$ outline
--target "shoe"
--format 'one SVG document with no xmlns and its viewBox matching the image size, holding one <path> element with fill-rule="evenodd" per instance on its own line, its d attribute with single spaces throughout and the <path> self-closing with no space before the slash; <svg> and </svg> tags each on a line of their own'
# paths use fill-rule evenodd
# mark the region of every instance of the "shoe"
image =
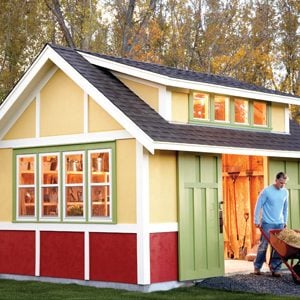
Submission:
<svg viewBox="0 0 300 300">
<path fill-rule="evenodd" d="M 261 275 L 260 269 L 255 268 L 254 270 L 254 274 L 257 275 Z"/>
<path fill-rule="evenodd" d="M 278 277 L 276 278 L 283 276 L 278 272 L 272 272 L 272 276 L 274 277 Z"/>
</svg>

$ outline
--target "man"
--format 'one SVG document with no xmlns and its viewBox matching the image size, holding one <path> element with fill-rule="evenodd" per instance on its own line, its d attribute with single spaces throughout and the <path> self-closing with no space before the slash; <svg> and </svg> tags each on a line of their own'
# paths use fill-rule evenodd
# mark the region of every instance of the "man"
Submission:
<svg viewBox="0 0 300 300">
<path fill-rule="evenodd" d="M 282 229 L 286 227 L 288 214 L 288 192 L 285 186 L 287 179 L 287 175 L 283 172 L 276 173 L 275 181 L 273 184 L 263 189 L 258 198 L 255 209 L 254 216 L 254 223 L 257 228 L 261 228 L 268 237 L 270 236 L 269 231 L 272 229 Z M 268 242 L 262 234 L 256 257 L 254 264 L 254 274 L 261 275 L 261 268 L 266 259 L 266 253 L 268 245 Z M 279 277 L 282 275 L 279 273 L 282 262 L 277 252 L 273 251 L 269 266 L 273 277 Z"/>
</svg>

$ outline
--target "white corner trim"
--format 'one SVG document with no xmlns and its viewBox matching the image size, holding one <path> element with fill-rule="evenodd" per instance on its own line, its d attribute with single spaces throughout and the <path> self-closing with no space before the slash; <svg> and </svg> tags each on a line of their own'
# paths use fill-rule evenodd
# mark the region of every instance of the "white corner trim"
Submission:
<svg viewBox="0 0 300 300">
<path fill-rule="evenodd" d="M 138 284 L 145 285 L 150 284 L 150 243 L 149 222 L 150 218 L 149 207 L 149 159 L 148 154 L 144 152 L 143 146 L 137 141 L 136 144 L 136 205 L 137 229 L 137 274 Z"/>
<path fill-rule="evenodd" d="M 40 232 L 37 228 L 37 230 L 35 230 L 35 276 L 40 276 Z"/>
<path fill-rule="evenodd" d="M 111 70 L 132 76 L 149 81 L 159 84 L 172 87 L 183 88 L 194 90 L 200 90 L 206 92 L 216 93 L 252 99 L 262 100 L 280 103 L 300 105 L 300 98 L 296 98 L 288 96 L 279 95 L 251 90 L 247 90 L 239 88 L 230 87 L 219 85 L 201 82 L 192 81 L 175 78 L 148 71 L 127 65 L 107 59 L 95 56 L 95 55 L 85 53 L 78 51 L 79 55 L 80 54 L 91 63 L 95 65 L 101 66 Z"/>
<path fill-rule="evenodd" d="M 285 129 L 285 133 L 290 133 L 290 111 L 288 107 L 285 107 L 285 114 L 284 112 L 285 118 L 285 125 L 284 123 Z"/>
<path fill-rule="evenodd" d="M 40 120 L 41 122 L 40 117 L 40 92 L 38 92 L 36 96 L 36 109 L 35 114 L 36 118 L 35 122 L 37 123 L 35 125 L 36 129 L 36 138 L 39 138 L 40 136 Z"/>
<path fill-rule="evenodd" d="M 172 95 L 170 91 L 167 91 L 166 87 L 161 87 L 159 90 L 159 113 L 165 120 L 170 121 L 172 120 Z"/>
<path fill-rule="evenodd" d="M 89 248 L 90 242 L 89 237 L 89 233 L 86 229 L 84 232 L 84 278 L 85 280 L 89 280 L 90 278 L 90 246 Z"/>
<path fill-rule="evenodd" d="M 85 90 L 84 93 L 83 98 L 84 102 L 83 100 L 84 105 L 83 122 L 84 122 L 83 127 L 84 134 L 87 134 L 89 129 L 88 127 L 89 121 L 89 104 L 88 95 Z"/>
</svg>

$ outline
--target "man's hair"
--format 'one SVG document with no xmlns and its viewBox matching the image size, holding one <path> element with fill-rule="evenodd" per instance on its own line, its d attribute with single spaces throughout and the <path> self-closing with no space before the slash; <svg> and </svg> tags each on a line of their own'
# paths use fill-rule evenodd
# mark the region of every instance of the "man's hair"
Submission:
<svg viewBox="0 0 300 300">
<path fill-rule="evenodd" d="M 276 175 L 276 180 L 278 180 L 282 178 L 283 179 L 287 180 L 288 178 L 288 176 L 283 172 L 278 172 Z"/>
</svg>

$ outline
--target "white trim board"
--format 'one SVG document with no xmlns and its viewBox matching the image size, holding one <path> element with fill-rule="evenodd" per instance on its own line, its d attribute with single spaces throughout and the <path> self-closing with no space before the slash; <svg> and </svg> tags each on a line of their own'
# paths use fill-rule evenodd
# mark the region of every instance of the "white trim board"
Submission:
<svg viewBox="0 0 300 300">
<path fill-rule="evenodd" d="M 300 105 L 300 98 L 297 98 L 256 91 L 213 84 L 180 79 L 171 77 L 148 71 L 127 65 L 107 59 L 98 57 L 91 54 L 85 53 L 78 51 L 79 55 L 80 54 L 92 64 L 99 66 L 121 73 L 125 74 L 156 83 L 172 87 L 183 88 L 194 90 L 199 90 L 205 92 L 217 93 L 222 94 L 253 99 L 262 100 L 280 103 Z"/>
</svg>

